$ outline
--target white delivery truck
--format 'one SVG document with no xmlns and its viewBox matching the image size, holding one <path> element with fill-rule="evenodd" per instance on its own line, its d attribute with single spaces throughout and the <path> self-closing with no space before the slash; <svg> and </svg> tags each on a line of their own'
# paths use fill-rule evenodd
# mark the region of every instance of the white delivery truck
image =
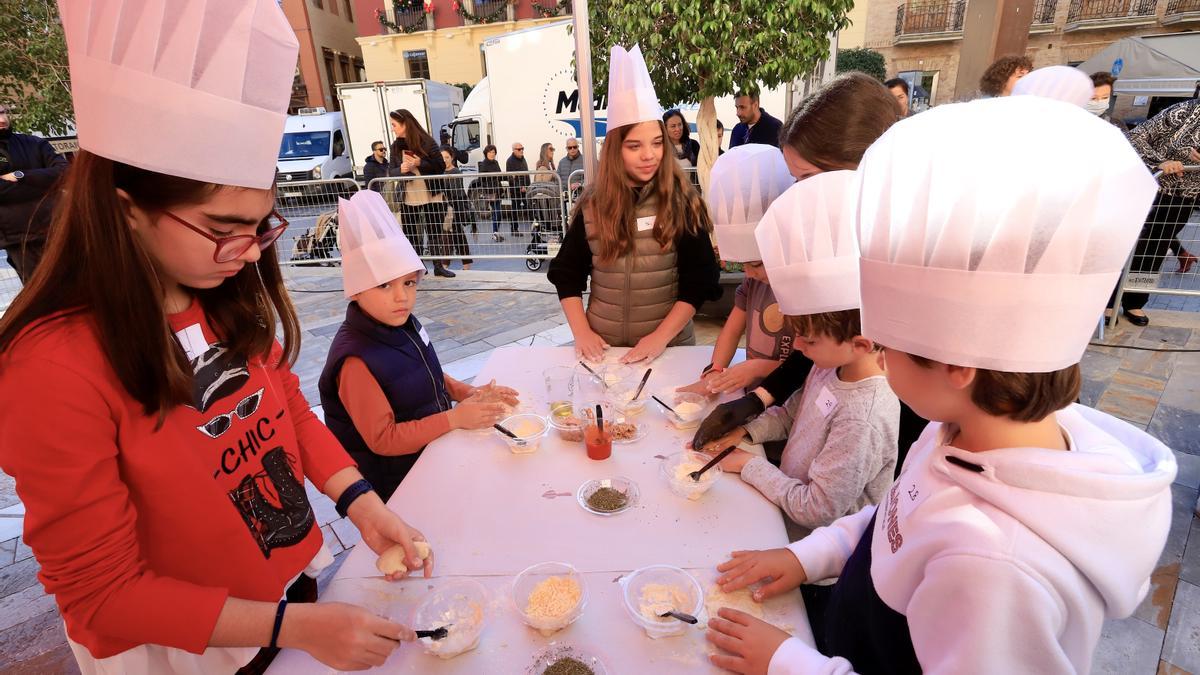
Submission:
<svg viewBox="0 0 1200 675">
<path fill-rule="evenodd" d="M 470 166 L 476 166 L 483 157 L 482 148 L 489 144 L 497 145 L 500 164 L 510 155 L 513 142 L 523 143 L 531 169 L 536 162 L 541 144 L 551 142 L 556 150 L 556 161 L 564 156 L 565 139 L 582 136 L 579 109 L 580 103 L 574 68 L 574 40 L 570 32 L 571 20 L 544 24 L 486 40 L 482 47 L 486 75 L 470 93 L 452 125 L 453 147 L 468 154 Z M 791 109 L 790 86 L 761 92 L 760 105 L 774 116 L 783 119 Z M 726 128 L 725 148 L 733 127 L 737 122 L 732 96 L 716 99 L 717 115 Z M 594 103 L 596 135 L 599 139 L 606 134 L 606 92 L 597 89 Z M 694 131 L 698 105 L 679 107 Z"/>
<path fill-rule="evenodd" d="M 394 137 L 389 121 L 389 112 L 406 108 L 420 121 L 435 141 L 440 141 L 440 132 L 443 127 L 448 129 L 463 105 L 463 90 L 457 86 L 421 79 L 395 81 L 346 83 L 335 86 L 345 119 L 354 175 L 362 176 L 364 162 L 371 153 L 371 146 L 376 141 L 381 141 L 390 146 Z"/>
<path fill-rule="evenodd" d="M 328 112 L 323 108 L 300 108 L 299 115 L 287 116 L 276 168 L 282 186 L 287 182 L 352 177 L 352 166 L 346 143 L 346 135 L 342 112 Z"/>
</svg>

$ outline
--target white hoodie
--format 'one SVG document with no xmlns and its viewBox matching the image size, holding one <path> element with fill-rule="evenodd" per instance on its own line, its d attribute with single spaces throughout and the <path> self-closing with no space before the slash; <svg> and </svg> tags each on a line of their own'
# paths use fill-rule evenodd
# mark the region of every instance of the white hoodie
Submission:
<svg viewBox="0 0 1200 675">
<path fill-rule="evenodd" d="M 871 549 L 871 579 L 882 602 L 906 617 L 914 652 L 926 673 L 1088 673 L 1104 619 L 1129 617 L 1149 590 L 1149 577 L 1166 542 L 1172 511 L 1170 486 L 1176 474 L 1176 459 L 1165 445 L 1133 426 L 1087 407 L 1073 405 L 1055 414 L 1071 448 L 1069 452 L 1036 448 L 1008 448 L 973 454 L 945 444 L 953 429 L 931 423 L 909 453 L 901 474 L 879 506 Z M 788 546 L 806 569 L 810 582 L 838 576 L 877 509 L 869 506 Z M 829 658 L 794 638 L 783 643 L 771 660 L 768 675 L 851 672 L 854 666 L 841 658 Z M 980 473 L 947 461 L 949 455 L 982 468 Z"/>
</svg>

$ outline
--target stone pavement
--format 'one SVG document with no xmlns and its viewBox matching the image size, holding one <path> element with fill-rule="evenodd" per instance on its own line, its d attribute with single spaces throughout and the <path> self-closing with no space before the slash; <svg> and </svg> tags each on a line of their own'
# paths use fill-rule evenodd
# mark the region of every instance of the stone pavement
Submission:
<svg viewBox="0 0 1200 675">
<path fill-rule="evenodd" d="M 1134 674 L 1200 673 L 1200 519 L 1193 515 L 1200 483 L 1200 354 L 1145 351 L 1156 349 L 1200 349 L 1200 313 L 1160 311 L 1151 305 L 1152 326 L 1140 329 L 1124 323 L 1106 333 L 1106 346 L 1090 347 L 1082 363 L 1084 378 L 1083 401 L 1146 429 L 1175 449 L 1181 470 L 1173 488 L 1174 512 L 1170 536 L 1152 580 L 1151 592 L 1132 618 L 1106 622 L 1093 673 Z M 451 280 L 428 278 L 421 287 L 416 311 L 430 332 L 445 370 L 456 378 L 471 381 L 492 349 L 507 344 L 563 345 L 572 342 L 554 293 L 542 274 L 482 272 L 471 271 Z M 0 673 L 77 673 L 53 599 L 45 595 L 36 577 L 38 565 L 20 538 L 23 511 L 10 478 L 0 473 Z M 316 383 L 330 342 L 346 309 L 337 269 L 297 269 L 288 280 L 302 323 L 304 342 L 296 368 L 305 394 L 320 414 Z M 326 583 L 360 537 L 351 522 L 338 518 L 331 502 L 309 485 L 308 490 L 327 543 L 339 561 L 318 581 Z M 701 320 L 697 324 L 698 342 L 711 345 L 720 330 L 720 321 Z"/>
</svg>

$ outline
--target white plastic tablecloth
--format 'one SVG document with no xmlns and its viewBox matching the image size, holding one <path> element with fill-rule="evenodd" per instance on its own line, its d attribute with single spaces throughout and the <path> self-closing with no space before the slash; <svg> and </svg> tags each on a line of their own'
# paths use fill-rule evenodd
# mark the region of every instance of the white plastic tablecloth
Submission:
<svg viewBox="0 0 1200 675">
<path fill-rule="evenodd" d="M 375 554 L 364 545 L 355 547 L 321 600 L 353 602 L 405 623 L 417 603 L 441 577 L 472 576 L 494 591 L 490 623 L 478 650 L 446 661 L 425 654 L 410 644 L 397 649 L 385 667 L 386 672 L 457 673 L 524 673 L 535 653 L 553 641 L 591 646 L 602 654 L 612 673 L 709 671 L 702 629 L 683 636 L 651 641 L 626 615 L 615 578 L 647 564 L 670 564 L 690 570 L 708 590 L 716 568 L 733 550 L 781 547 L 788 542 L 781 511 L 735 475 L 723 475 L 701 500 L 691 501 L 672 494 L 660 472 L 661 458 L 683 449 L 693 432 L 675 430 L 652 402 L 636 420 L 647 426 L 645 437 L 630 445 L 614 445 L 610 460 L 590 461 L 581 443 L 565 443 L 551 431 L 534 454 L 513 455 L 498 434 L 455 431 L 431 443 L 387 505 L 426 535 L 436 554 L 435 580 L 412 578 L 390 584 L 382 579 L 374 566 Z M 585 574 L 591 597 L 583 618 L 548 639 L 525 626 L 511 605 L 507 589 L 514 575 L 532 564 L 553 560 L 568 562 Z M 522 408 L 545 415 L 548 403 L 542 373 L 548 367 L 576 363 L 572 347 L 509 347 L 495 350 L 476 379 L 476 385 L 494 379 L 521 392 Z M 640 488 L 639 505 L 617 516 L 601 517 L 582 510 L 574 495 L 584 480 L 617 476 L 632 478 Z M 712 347 L 675 347 L 655 360 L 645 396 L 694 381 L 710 356 Z M 767 618 L 811 644 L 811 634 L 798 592 L 765 603 Z M 271 673 L 324 673 L 332 671 L 302 652 L 284 649 L 271 668 Z M 613 349 L 607 358 L 612 361 L 626 350 Z"/>
</svg>

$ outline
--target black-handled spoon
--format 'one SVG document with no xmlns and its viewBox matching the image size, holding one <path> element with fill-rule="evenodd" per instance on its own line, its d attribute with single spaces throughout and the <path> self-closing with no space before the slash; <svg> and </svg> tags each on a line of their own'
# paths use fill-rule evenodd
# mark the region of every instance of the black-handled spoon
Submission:
<svg viewBox="0 0 1200 675">
<path fill-rule="evenodd" d="M 578 362 L 580 366 L 581 366 L 594 377 L 598 380 L 604 389 L 608 390 L 608 385 L 604 378 L 591 368 L 588 366 L 582 360 Z"/>
<path fill-rule="evenodd" d="M 668 411 L 672 413 L 675 417 L 681 420 L 683 419 L 673 408 L 660 399 L 655 395 L 651 395 L 651 398 L 658 403 L 664 408 Z"/>
<path fill-rule="evenodd" d="M 525 445 L 526 441 L 520 438 L 515 434 L 499 423 L 496 423 L 492 426 L 499 431 L 513 439 L 520 445 Z"/>
<path fill-rule="evenodd" d="M 446 638 L 448 634 L 448 628 L 454 624 L 449 624 L 445 626 L 430 630 L 417 630 L 415 633 L 417 638 L 428 638 L 437 641 Z"/>
<path fill-rule="evenodd" d="M 638 399 L 644 388 L 652 371 L 652 368 L 647 368 L 634 395 L 630 401 L 635 401 Z"/>
<path fill-rule="evenodd" d="M 692 615 L 673 610 L 671 610 L 665 613 L 659 614 L 660 618 L 672 617 L 678 620 L 694 625 L 698 623 L 698 619 Z"/>
<path fill-rule="evenodd" d="M 698 482 L 701 476 L 707 471 L 717 464 L 738 447 L 735 445 L 727 448 L 719 453 L 699 470 L 691 472 L 689 475 L 694 481 Z"/>
</svg>

